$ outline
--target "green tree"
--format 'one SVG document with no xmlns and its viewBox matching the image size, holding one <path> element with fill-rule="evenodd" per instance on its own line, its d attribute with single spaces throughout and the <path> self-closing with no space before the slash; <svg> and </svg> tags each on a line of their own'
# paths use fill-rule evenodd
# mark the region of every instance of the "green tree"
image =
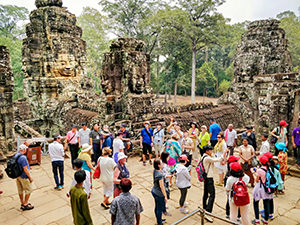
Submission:
<svg viewBox="0 0 300 225">
<path fill-rule="evenodd" d="M 12 70 L 14 77 L 14 88 L 13 99 L 23 98 L 23 83 L 24 75 L 22 69 L 22 42 L 21 38 L 24 33 L 24 23 L 28 18 L 29 11 L 24 7 L 20 7 L 11 5 L 0 5 L 0 45 L 4 45 L 9 49 L 11 61 Z"/>
<path fill-rule="evenodd" d="M 224 27 L 225 21 L 224 17 L 221 14 L 217 13 L 217 7 L 222 4 L 225 0 L 205 0 L 201 1 L 197 0 L 176 0 L 176 6 L 172 8 L 168 7 L 164 10 L 160 10 L 155 16 L 162 27 L 168 27 L 171 29 L 177 30 L 180 34 L 188 39 L 191 45 L 192 65 L 191 99 L 192 103 L 195 103 L 195 99 L 196 67 L 196 56 L 197 52 L 206 47 L 210 45 L 218 43 L 217 35 L 222 31 L 222 27 Z"/>
<path fill-rule="evenodd" d="M 228 90 L 230 87 L 230 81 L 226 80 L 222 80 L 222 81 L 219 86 L 217 91 L 219 96 L 223 94 L 228 91 Z"/>
<path fill-rule="evenodd" d="M 217 80 L 212 69 L 212 64 L 209 62 L 204 62 L 201 67 L 197 69 L 197 77 L 198 87 L 203 87 L 203 96 L 207 96 L 214 92 L 214 91 L 216 87 L 216 82 Z"/>
<path fill-rule="evenodd" d="M 95 86 L 100 88 L 100 83 L 99 74 L 101 69 L 103 58 L 104 53 L 108 51 L 110 43 L 105 35 L 106 31 L 106 19 L 98 10 L 88 7 L 84 7 L 82 14 L 78 18 L 77 23 L 83 29 L 82 39 L 86 41 L 86 48 L 88 64 L 88 73 L 93 79 L 96 85 Z"/>
<path fill-rule="evenodd" d="M 300 24 L 300 7 L 299 9 L 299 13 L 298 17 L 294 12 L 288 11 L 283 12 L 277 15 L 277 18 L 280 19 L 280 27 L 284 29 L 286 33 L 286 36 L 289 41 L 289 50 L 291 53 L 293 61 L 293 66 L 295 67 L 299 67 L 300 65 L 300 28 L 299 30 Z"/>
</svg>

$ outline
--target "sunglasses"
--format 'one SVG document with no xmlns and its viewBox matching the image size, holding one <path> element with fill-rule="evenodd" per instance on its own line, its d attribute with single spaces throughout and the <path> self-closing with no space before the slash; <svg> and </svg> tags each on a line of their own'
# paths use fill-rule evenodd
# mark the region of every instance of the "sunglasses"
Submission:
<svg viewBox="0 0 300 225">
<path fill-rule="evenodd" d="M 217 138 L 221 138 L 219 135 Z"/>
</svg>

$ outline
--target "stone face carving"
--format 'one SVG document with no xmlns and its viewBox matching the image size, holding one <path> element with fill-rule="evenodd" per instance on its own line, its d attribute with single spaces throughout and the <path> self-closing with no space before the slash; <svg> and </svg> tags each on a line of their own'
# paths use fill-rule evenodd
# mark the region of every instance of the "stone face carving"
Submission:
<svg viewBox="0 0 300 225">
<path fill-rule="evenodd" d="M 292 73 L 292 66 L 291 55 L 288 49 L 288 42 L 285 38 L 285 33 L 283 29 L 279 28 L 279 21 L 275 20 L 262 20 L 252 22 L 249 26 L 247 31 L 242 37 L 242 42 L 238 45 L 234 63 L 234 78 L 230 92 L 223 95 L 219 102 L 224 103 L 228 103 L 236 105 L 243 116 L 246 123 L 251 124 L 256 124 L 256 130 L 257 134 L 268 133 L 276 126 L 278 126 L 278 122 L 283 119 L 293 123 L 298 119 L 299 104 L 295 101 L 299 96 L 300 83 L 299 74 Z"/>
<path fill-rule="evenodd" d="M 138 94 L 147 93 L 147 86 L 149 82 L 150 70 L 149 63 L 150 59 L 148 55 L 143 52 L 143 50 L 145 43 L 141 40 L 130 38 L 120 38 L 111 44 L 111 52 L 104 54 L 104 57 L 101 75 L 102 81 L 102 88 L 105 94 L 120 94 L 124 92 L 128 92 Z"/>
<path fill-rule="evenodd" d="M 32 109 L 33 115 L 36 121 L 43 121 L 41 126 L 39 126 L 39 130 L 42 134 L 46 134 L 51 130 L 54 132 L 52 128 L 61 126 L 59 118 L 66 111 L 78 105 L 78 95 L 81 91 L 80 86 L 80 80 L 84 78 L 86 61 L 86 55 L 85 42 L 81 39 L 82 31 L 76 24 L 76 17 L 63 8 L 61 0 L 36 0 L 37 9 L 31 12 L 30 17 L 30 22 L 26 27 L 26 37 L 23 41 L 23 68 L 26 78 L 24 81 L 24 93 L 30 104 Z"/>
<path fill-rule="evenodd" d="M 7 153 L 14 150 L 14 142 L 15 144 L 14 135 L 14 115 L 12 98 L 13 92 L 14 83 L 13 76 L 10 64 L 10 58 L 8 49 L 4 46 L 0 46 L 0 115 L 1 113 L 0 120 L 0 160 L 3 156 L 3 153 Z"/>
</svg>

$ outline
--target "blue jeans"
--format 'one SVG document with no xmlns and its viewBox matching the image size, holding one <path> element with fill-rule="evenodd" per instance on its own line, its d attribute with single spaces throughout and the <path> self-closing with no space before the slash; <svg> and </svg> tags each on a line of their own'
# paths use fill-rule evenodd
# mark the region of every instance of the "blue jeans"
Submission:
<svg viewBox="0 0 300 225">
<path fill-rule="evenodd" d="M 64 161 L 52 161 L 52 168 L 54 176 L 55 182 L 57 187 L 61 185 L 63 186 L 64 184 Z M 60 181 L 59 183 L 58 172 L 58 171 L 59 169 Z"/>
<path fill-rule="evenodd" d="M 154 210 L 157 221 L 157 223 L 158 225 L 162 225 L 162 214 L 165 210 L 165 202 L 164 197 L 161 197 L 152 192 L 152 194 L 155 200 L 155 210 Z"/>
</svg>

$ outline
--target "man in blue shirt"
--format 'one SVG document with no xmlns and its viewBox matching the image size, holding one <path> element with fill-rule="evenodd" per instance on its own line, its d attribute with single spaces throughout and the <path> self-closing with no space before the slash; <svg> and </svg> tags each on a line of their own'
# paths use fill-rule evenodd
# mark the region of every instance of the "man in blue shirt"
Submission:
<svg viewBox="0 0 300 225">
<path fill-rule="evenodd" d="M 30 210 L 34 208 L 28 201 L 31 193 L 32 192 L 32 188 L 31 184 L 33 180 L 30 174 L 30 167 L 26 156 L 27 150 L 28 147 L 23 144 L 19 146 L 19 151 L 14 157 L 14 159 L 18 157 L 17 162 L 22 169 L 22 173 L 21 176 L 17 177 L 16 182 L 19 196 L 21 204 L 21 210 Z M 24 195 L 25 192 L 25 197 Z"/>
<path fill-rule="evenodd" d="M 149 154 L 149 162 L 151 166 L 152 164 L 151 158 L 152 156 L 153 138 L 153 132 L 151 128 L 150 127 L 150 122 L 148 121 L 147 120 L 144 124 L 145 128 L 142 129 L 140 137 L 140 145 L 143 150 L 143 163 L 145 167 L 146 165 L 146 156 L 148 152 Z"/>
<path fill-rule="evenodd" d="M 212 118 L 210 119 L 210 123 L 211 125 L 209 126 L 210 142 L 212 147 L 214 147 L 217 143 L 218 142 L 217 139 L 217 135 L 220 133 L 221 129 L 220 127 L 216 122 L 214 118 Z"/>
</svg>

